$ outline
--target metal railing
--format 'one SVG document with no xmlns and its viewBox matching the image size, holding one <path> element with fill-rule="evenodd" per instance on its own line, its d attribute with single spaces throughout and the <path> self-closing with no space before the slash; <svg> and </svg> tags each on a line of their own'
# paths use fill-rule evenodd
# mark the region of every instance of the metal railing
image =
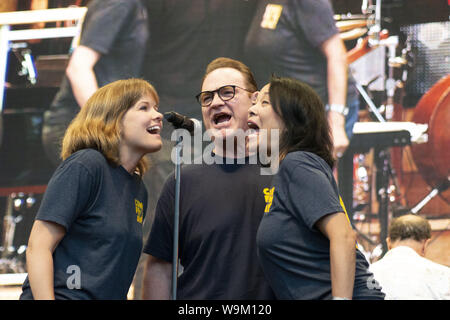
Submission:
<svg viewBox="0 0 450 320">
<path fill-rule="evenodd" d="M 81 30 L 82 22 L 87 11 L 87 7 L 72 7 L 69 8 L 23 11 L 0 13 L 0 115 L 3 110 L 4 96 L 7 72 L 8 59 L 8 55 L 12 41 L 20 41 L 38 39 L 73 37 L 72 47 L 76 47 Z M 61 21 L 74 21 L 74 26 L 35 29 L 11 30 L 11 25 L 24 25 L 45 22 L 58 22 Z"/>
</svg>

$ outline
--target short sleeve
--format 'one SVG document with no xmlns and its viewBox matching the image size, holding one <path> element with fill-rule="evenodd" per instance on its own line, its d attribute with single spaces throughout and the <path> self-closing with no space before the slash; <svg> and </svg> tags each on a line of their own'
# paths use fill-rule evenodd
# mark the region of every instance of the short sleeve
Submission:
<svg viewBox="0 0 450 320">
<path fill-rule="evenodd" d="M 297 219 L 302 219 L 312 231 L 315 224 L 318 220 L 326 215 L 337 212 L 345 212 L 340 203 L 339 196 L 335 190 L 328 176 L 321 168 L 302 163 L 298 165 L 290 172 L 287 192 L 295 215 Z"/>
<path fill-rule="evenodd" d="M 130 14 L 133 9 L 132 1 L 126 0 L 119 1 L 115 0 L 113 1 L 101 1 L 102 3 L 88 10 L 86 20 L 83 26 L 81 37 L 80 44 L 88 47 L 102 54 L 106 54 L 110 52 L 124 25 L 129 22 Z M 131 2 L 128 4 L 125 2 Z"/>
<path fill-rule="evenodd" d="M 49 182 L 40 207 L 35 219 L 54 222 L 64 227 L 67 231 L 78 216 L 87 210 L 95 193 L 96 186 L 95 180 L 91 174 L 81 163 L 75 162 L 68 162 L 61 165 L 55 172 Z"/>
<path fill-rule="evenodd" d="M 157 204 L 155 213 L 155 217 L 153 222 L 151 231 L 144 248 L 144 253 L 149 254 L 157 258 L 164 260 L 168 262 L 172 262 L 173 240 L 173 228 L 174 206 L 174 177 L 172 174 L 166 181 Z"/>
<path fill-rule="evenodd" d="M 296 24 L 303 32 L 305 36 L 312 45 L 314 47 L 319 47 L 322 43 L 338 33 L 338 30 L 335 24 L 332 6 L 328 0 L 295 0 L 290 2 L 291 9 L 293 12 L 296 20 Z"/>
</svg>

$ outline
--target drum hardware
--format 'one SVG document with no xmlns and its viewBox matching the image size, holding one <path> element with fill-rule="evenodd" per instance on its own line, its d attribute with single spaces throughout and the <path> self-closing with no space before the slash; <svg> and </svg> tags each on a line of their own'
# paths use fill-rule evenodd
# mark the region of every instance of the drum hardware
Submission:
<svg viewBox="0 0 450 320">
<path fill-rule="evenodd" d="M 388 62 L 388 66 L 394 68 L 399 68 L 403 67 L 403 66 L 408 64 L 408 62 L 405 58 L 401 57 L 396 57 L 392 58 L 389 58 Z"/>
<path fill-rule="evenodd" d="M 388 149 L 383 149 L 379 150 L 375 149 L 374 165 L 378 168 L 376 175 L 376 183 L 378 192 L 379 212 L 378 216 L 380 225 L 380 240 L 382 247 L 383 254 L 385 254 L 388 250 L 386 239 L 388 235 L 388 226 L 390 218 L 389 213 L 389 205 L 394 201 L 391 201 L 389 190 L 391 189 L 390 182 L 392 178 L 395 190 L 399 190 L 396 179 L 396 174 L 391 165 L 390 157 L 390 153 Z"/>
<path fill-rule="evenodd" d="M 387 61 L 388 71 L 388 76 L 385 82 L 385 88 L 387 99 L 386 105 L 382 105 L 378 109 L 362 85 L 357 82 L 356 86 L 360 94 L 366 102 L 369 109 L 375 117 L 381 123 L 387 123 L 387 120 L 393 120 L 395 90 L 402 87 L 402 81 L 397 81 L 394 77 L 394 69 L 408 65 L 407 55 L 409 51 L 406 49 L 402 51 L 402 56 L 397 57 L 396 50 L 398 46 L 399 40 L 398 36 L 380 37 L 380 22 L 381 22 L 380 9 L 381 1 L 377 1 L 377 6 L 375 9 L 375 22 L 369 31 L 369 35 L 366 44 L 369 47 L 382 46 L 388 48 L 388 57 Z M 379 169 L 376 174 L 376 180 L 377 199 L 379 203 L 379 212 L 378 216 L 380 223 L 380 237 L 383 253 L 387 252 L 387 245 L 385 241 L 389 218 L 389 206 L 397 200 L 401 195 L 396 173 L 391 163 L 390 154 L 388 150 L 392 145 L 388 145 L 384 147 L 375 147 L 374 166 Z M 403 72 L 402 80 L 406 80 L 406 72 Z M 370 81 L 375 81 L 379 76 Z M 381 114 L 384 113 L 385 119 Z"/>
<path fill-rule="evenodd" d="M 401 195 L 396 173 L 391 163 L 390 150 L 392 146 L 408 145 L 413 140 L 417 140 L 416 136 L 412 137 L 411 133 L 403 133 L 409 136 L 401 135 L 401 130 L 393 129 L 388 135 L 382 135 L 383 129 L 379 132 L 373 130 L 372 135 L 365 132 L 354 132 L 354 136 L 347 151 L 339 165 L 338 173 L 351 171 L 350 165 L 355 154 L 359 152 L 366 152 L 370 149 L 374 148 L 374 166 L 376 170 L 375 183 L 376 196 L 379 204 L 378 213 L 378 218 L 380 225 L 380 240 L 383 255 L 388 250 L 386 241 L 389 217 L 389 210 Z M 374 8 L 371 1 L 364 1 L 363 6 L 363 13 L 372 13 L 373 23 L 369 28 L 368 36 L 364 39 L 360 39 L 356 47 L 349 52 L 348 59 L 350 63 L 378 47 L 385 47 L 388 53 L 385 65 L 388 67 L 384 88 L 387 99 L 386 104 L 377 107 L 366 90 L 360 83 L 356 82 L 356 87 L 371 113 L 381 125 L 387 125 L 393 119 L 394 107 L 394 97 L 396 89 L 402 87 L 407 75 L 405 66 L 409 65 L 408 57 L 409 51 L 408 45 L 402 52 L 402 56 L 397 56 L 396 52 L 399 42 L 399 36 L 389 36 L 387 31 L 381 32 L 381 1 L 379 0 Z M 364 201 L 362 206 L 353 203 L 354 196 L 353 181 L 348 181 L 348 177 L 340 176 L 339 181 L 341 192 L 346 194 L 343 198 L 347 207 L 351 209 L 351 217 L 356 221 L 363 221 L 367 216 L 361 212 L 366 206 Z M 366 191 L 369 187 L 367 183 L 365 188 L 361 165 L 358 169 L 357 178 Z M 399 68 L 405 68 L 401 80 L 395 80 L 394 71 Z M 380 75 L 372 79 L 369 83 L 379 79 Z M 346 188 L 343 184 L 349 184 L 352 188 Z M 358 152 L 358 148 L 366 149 Z M 374 244 L 373 240 L 368 242 Z"/>
<path fill-rule="evenodd" d="M 22 225 L 25 221 L 26 210 L 32 208 L 37 203 L 33 193 L 27 195 L 22 192 L 17 193 L 11 193 L 7 198 L 7 203 L 6 212 L 3 221 L 3 225 L 2 240 L 0 248 L 0 273 L 20 273 L 25 272 L 25 254 L 27 246 L 26 244 L 17 239 L 17 235 L 18 227 L 22 227 Z"/>
<path fill-rule="evenodd" d="M 373 47 L 378 46 L 380 40 L 381 24 L 381 0 L 377 0 L 375 5 L 374 7 L 371 0 L 369 0 L 369 4 L 367 6 L 367 11 L 371 12 L 374 20 L 373 23 L 369 29 L 368 36 L 369 36 L 368 40 L 369 46 Z"/>
<path fill-rule="evenodd" d="M 411 209 L 401 206 L 396 206 L 397 197 L 400 195 L 395 172 L 390 164 L 390 154 L 387 148 L 375 147 L 375 154 L 374 164 L 377 169 L 376 182 L 377 197 L 379 201 L 380 245 L 374 249 L 373 257 L 382 256 L 387 250 L 385 239 L 387 235 L 388 222 L 390 218 L 409 213 L 417 214 L 428 202 L 438 195 L 442 195 L 448 188 L 449 184 L 448 171 L 450 157 L 446 147 L 448 138 L 443 128 L 448 124 L 448 113 L 450 102 L 450 75 L 440 81 L 425 95 L 416 108 L 415 116 L 410 124 L 416 128 L 410 132 L 413 152 L 421 152 L 420 157 L 417 157 L 419 171 L 428 173 L 431 177 L 428 181 L 433 190 Z M 410 130 L 407 122 L 384 121 L 377 123 L 357 123 L 354 130 L 355 136 L 369 132 L 383 131 L 381 127 L 386 126 L 386 131 L 396 131 L 395 126 L 400 125 L 406 130 Z M 402 59 L 395 57 L 391 59 L 391 68 L 408 66 L 410 62 L 405 58 L 409 53 L 407 48 L 402 51 Z M 356 212 L 354 216 L 356 221 L 365 219 L 364 215 Z M 396 88 L 401 88 L 402 81 L 396 81 Z M 368 238 L 361 235 L 364 239 L 373 244 Z M 372 145 L 375 143 L 366 140 L 367 144 Z M 401 62 L 396 66 L 392 61 Z M 405 70 L 401 80 L 405 80 Z M 427 159 L 424 159 L 423 153 L 427 154 Z M 398 138 L 394 138 L 394 143 L 398 142 Z M 377 125 L 381 128 L 374 129 Z M 354 210 L 359 209 L 356 205 Z M 375 251 L 380 252 L 375 255 Z M 361 129 L 364 124 L 364 130 Z"/>
<path fill-rule="evenodd" d="M 357 82 L 355 84 L 358 91 L 365 101 L 371 112 L 375 115 L 376 119 L 380 122 L 386 122 L 386 121 L 383 117 L 378 109 L 366 91 L 364 88 L 362 88 L 364 87 Z"/>
<path fill-rule="evenodd" d="M 339 21 L 354 20 L 363 20 L 368 18 L 367 14 L 356 14 L 349 13 L 345 14 L 335 14 L 333 17 L 335 21 Z"/>
<path fill-rule="evenodd" d="M 18 71 L 18 75 L 22 77 L 26 76 L 31 85 L 35 85 L 37 81 L 37 73 L 33 58 L 31 54 L 31 51 L 28 47 L 26 43 L 11 43 L 10 47 L 12 51 L 21 65 L 21 69 Z"/>
<path fill-rule="evenodd" d="M 440 193 L 448 189 L 450 185 L 450 177 L 449 177 L 444 181 L 436 187 L 422 200 L 415 206 L 410 210 L 410 213 L 415 214 L 416 214 L 430 201 Z"/>
<path fill-rule="evenodd" d="M 395 58 L 395 50 L 398 44 L 398 36 L 387 36 L 390 34 L 385 30 L 382 32 L 378 31 L 378 34 L 376 43 L 370 41 L 372 35 L 367 36 L 365 39 L 360 39 L 356 47 L 348 52 L 348 62 L 350 63 L 355 61 L 362 56 L 370 52 L 374 47 L 385 46 L 389 48 L 390 58 Z M 356 82 L 356 87 L 360 94 L 363 98 L 370 110 L 379 122 L 386 122 L 379 110 L 375 105 L 369 95 L 360 83 Z M 393 78 L 393 70 L 391 66 L 389 69 L 389 77 L 386 81 L 385 87 L 386 86 L 388 98 L 392 96 L 391 100 L 388 99 L 388 104 L 384 107 L 384 111 L 390 110 L 384 113 L 389 117 L 393 106 L 392 100 L 393 102 L 394 91 L 396 86 L 395 81 Z M 369 82 L 373 82 L 380 77 L 376 77 Z"/>
<path fill-rule="evenodd" d="M 15 215 L 15 212 L 19 212 L 25 202 L 23 198 L 25 194 L 21 193 L 17 195 L 14 193 L 7 198 L 7 210 L 3 220 L 2 249 L 3 247 L 2 258 L 8 257 L 16 251 L 13 243 L 16 229 L 16 225 L 22 221 L 23 219 L 22 215 Z"/>
<path fill-rule="evenodd" d="M 365 210 L 371 202 L 360 195 L 365 193 L 365 168 L 355 162 L 355 155 L 373 149 L 374 153 L 374 182 L 372 198 L 378 200 L 378 218 L 380 225 L 380 245 L 376 247 L 372 253 L 373 257 L 381 256 L 388 250 L 385 241 L 389 218 L 408 213 L 418 213 L 430 201 L 438 195 L 449 203 L 448 183 L 450 156 L 448 137 L 448 124 L 450 120 L 448 113 L 450 102 L 450 76 L 448 76 L 438 84 L 439 89 L 426 94 L 425 100 L 418 104 L 415 109 L 415 115 L 411 123 L 418 128 L 417 132 L 410 132 L 410 137 L 398 136 L 400 129 L 388 127 L 388 130 L 372 131 L 373 135 L 360 131 L 355 133 L 347 151 L 338 163 L 339 188 L 350 218 L 356 222 L 365 222 L 373 215 Z M 376 6 L 369 0 L 363 0 L 362 13 L 370 16 L 367 20 L 368 33 L 364 38 L 360 38 L 355 47 L 348 52 L 348 64 L 356 62 L 354 66 L 356 86 L 362 98 L 365 102 L 374 120 L 379 122 L 380 128 L 403 119 L 397 114 L 398 106 L 402 106 L 408 74 L 415 63 L 416 58 L 411 49 L 415 39 L 407 35 L 401 54 L 397 54 L 399 36 L 388 36 L 387 31 L 381 31 L 381 24 L 387 21 L 381 14 L 381 1 L 376 1 Z M 398 150 L 390 150 L 392 146 L 405 146 L 411 144 L 412 152 L 417 154 L 417 168 L 432 190 L 412 208 L 400 201 L 405 200 L 407 196 L 402 194 L 395 169 L 399 170 L 397 155 Z M 370 91 L 368 83 L 380 78 L 384 80 L 383 86 L 379 86 Z M 385 94 L 386 102 L 383 104 L 378 102 L 374 103 L 378 92 Z M 357 232 L 370 246 L 374 245 L 374 239 Z M 382 66 L 370 63 L 375 59 L 383 62 Z M 380 133 L 384 131 L 392 134 L 385 137 Z M 354 174 L 341 175 L 341 172 L 351 173 L 353 169 Z M 364 60 L 355 61 L 369 53 Z M 390 10 L 388 3 L 384 9 Z"/>
<path fill-rule="evenodd" d="M 361 8 L 361 12 L 366 15 L 371 13 L 373 10 L 373 5 L 372 0 L 362 0 Z"/>
</svg>

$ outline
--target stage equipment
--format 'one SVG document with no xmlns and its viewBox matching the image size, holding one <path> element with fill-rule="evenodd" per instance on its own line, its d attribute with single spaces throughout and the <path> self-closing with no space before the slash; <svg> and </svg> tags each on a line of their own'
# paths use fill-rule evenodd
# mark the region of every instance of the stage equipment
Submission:
<svg viewBox="0 0 450 320">
<path fill-rule="evenodd" d="M 387 237 L 389 196 L 389 187 L 390 179 L 395 179 L 395 174 L 390 163 L 390 154 L 388 148 L 396 146 L 405 146 L 413 143 L 423 143 L 426 139 L 427 125 L 413 123 L 411 122 L 357 122 L 354 127 L 353 134 L 350 145 L 338 163 L 338 177 L 340 193 L 346 207 L 349 218 L 353 221 L 353 215 L 355 211 L 353 200 L 353 185 L 354 181 L 353 174 L 347 174 L 353 171 L 353 159 L 355 154 L 360 154 L 369 152 L 373 147 L 374 151 L 374 164 L 376 168 L 376 188 L 379 204 L 378 217 L 380 224 L 380 240 L 383 245 L 384 253 L 388 249 L 384 239 Z"/>
<path fill-rule="evenodd" d="M 416 213 L 435 196 L 438 195 L 449 204 L 450 202 L 450 194 L 443 192 L 449 187 L 450 171 L 450 133 L 449 129 L 450 119 L 450 74 L 440 80 L 421 98 L 414 111 L 413 121 L 417 123 L 423 123 L 428 125 L 428 140 L 426 144 L 414 145 L 411 148 L 415 163 L 422 177 L 433 190 L 410 211 Z"/>
<path fill-rule="evenodd" d="M 354 134 L 349 147 L 344 155 L 338 162 L 338 179 L 340 192 L 350 218 L 354 219 L 354 213 L 366 204 L 355 203 L 353 198 L 354 154 L 364 154 L 374 148 L 373 170 L 375 174 L 375 189 L 378 207 L 377 217 L 380 224 L 380 233 L 379 237 L 384 253 L 388 250 L 385 240 L 387 236 L 388 221 L 398 203 L 394 203 L 396 196 L 402 198 L 395 170 L 391 164 L 392 147 L 401 147 L 410 145 L 414 148 L 425 148 L 430 145 L 429 139 L 432 128 L 428 119 L 419 121 L 416 116 L 411 122 L 398 122 L 392 120 L 400 120 L 395 115 L 395 110 L 402 107 L 402 102 L 395 90 L 404 88 L 404 84 L 408 81 L 411 69 L 414 65 L 411 58 L 413 54 L 414 44 L 412 36 L 402 39 L 401 35 L 389 36 L 389 32 L 381 29 L 383 24 L 392 18 L 383 14 L 392 8 L 392 1 L 377 0 L 375 7 L 370 0 L 363 9 L 363 13 L 367 16 L 368 35 L 359 39 L 355 47 L 348 52 L 348 61 L 357 81 L 357 89 L 368 106 L 370 118 L 378 123 L 365 122 L 356 124 L 354 128 Z M 442 137 L 447 130 L 443 129 L 450 121 L 445 111 L 445 105 L 450 103 L 443 100 L 439 118 L 442 123 L 436 131 L 434 139 L 442 151 L 438 154 L 433 150 L 429 150 L 428 154 L 434 161 L 428 169 L 441 177 L 439 181 L 435 180 L 432 184 L 433 191 L 411 211 L 418 212 L 429 199 L 448 187 L 450 156 L 448 145 L 448 140 Z M 374 91 L 368 91 L 375 80 L 382 83 L 375 91 L 382 92 L 384 104 L 372 102 Z M 398 45 L 405 45 L 401 51 L 401 55 L 397 56 Z M 369 54 L 380 53 L 377 57 L 368 58 Z M 445 87 L 450 88 L 448 82 Z M 398 93 L 404 93 L 400 89 Z"/>
<path fill-rule="evenodd" d="M 81 23 L 88 8 L 66 8 L 64 9 L 53 9 L 0 13 L 0 125 L 0 151 L 0 204 L 6 198 L 6 211 L 3 217 L 3 230 L 0 245 L 2 268 L 7 265 L 9 272 L 22 272 L 23 263 L 18 265 L 17 259 L 23 257 L 32 223 L 34 219 L 31 214 L 45 190 L 48 177 L 48 171 L 51 167 L 41 166 L 45 157 L 43 151 L 39 148 L 41 140 L 42 111 L 48 107 L 58 87 L 38 87 L 39 81 L 39 75 L 36 71 L 36 64 L 28 47 L 26 41 L 36 39 L 59 38 L 73 37 L 72 45 L 76 46 L 81 28 Z M 74 27 L 32 29 L 20 29 L 24 25 L 42 22 L 55 22 L 58 21 L 78 21 Z M 27 83 L 9 83 L 7 77 L 8 62 L 10 56 L 15 56 L 19 66 L 17 74 L 26 78 Z M 40 174 L 47 178 L 44 182 Z M 10 26 L 15 26 L 14 30 Z"/>
</svg>

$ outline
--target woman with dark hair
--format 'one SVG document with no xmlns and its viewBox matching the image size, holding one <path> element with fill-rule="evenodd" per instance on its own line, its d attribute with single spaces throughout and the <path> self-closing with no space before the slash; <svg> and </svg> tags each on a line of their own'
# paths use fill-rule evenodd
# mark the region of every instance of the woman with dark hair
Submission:
<svg viewBox="0 0 450 320">
<path fill-rule="evenodd" d="M 348 218 L 332 173 L 334 163 L 332 141 L 322 102 L 312 88 L 298 80 L 274 77 L 255 97 L 254 104 L 249 111 L 249 125 L 261 139 L 263 130 L 279 129 L 280 143 L 270 148 L 279 148 L 279 170 L 273 181 L 271 205 L 267 207 L 257 233 L 258 255 L 265 274 L 278 299 L 383 299 L 384 295 L 368 270 L 369 264 L 356 246 L 356 237 Z"/>
<path fill-rule="evenodd" d="M 67 129 L 63 142 L 61 156 L 63 160 L 51 178 L 31 231 L 26 254 L 28 276 L 24 283 L 21 299 L 126 299 L 142 251 L 142 227 L 147 205 L 147 191 L 142 181 L 147 165 L 145 154 L 159 151 L 162 145 L 160 134 L 162 126 L 162 114 L 158 112 L 159 98 L 154 88 L 147 81 L 137 79 L 115 81 L 97 90 L 88 100 Z"/>
</svg>

